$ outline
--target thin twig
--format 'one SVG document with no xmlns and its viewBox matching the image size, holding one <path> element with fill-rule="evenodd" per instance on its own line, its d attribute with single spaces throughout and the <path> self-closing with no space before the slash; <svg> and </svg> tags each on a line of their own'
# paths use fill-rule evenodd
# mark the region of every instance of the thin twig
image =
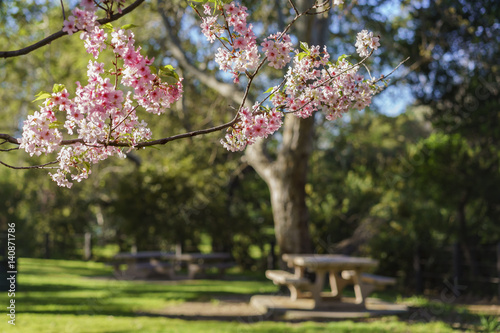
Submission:
<svg viewBox="0 0 500 333">
<path fill-rule="evenodd" d="M 66 20 L 65 10 L 63 0 L 60 0 L 61 5 L 62 9 L 63 19 Z"/>
<path fill-rule="evenodd" d="M 131 114 L 133 112 L 137 109 L 139 105 L 137 105 L 132 109 L 131 109 L 123 119 L 110 130 L 113 131 L 123 123 Z"/>
<path fill-rule="evenodd" d="M 371 80 L 373 80 L 373 78 L 369 69 L 368 66 L 367 66 L 364 64 L 362 64 L 365 68 L 366 69 Z"/>
<path fill-rule="evenodd" d="M 289 3 L 295 12 L 296 15 L 299 15 L 299 12 L 292 0 L 288 0 Z"/>
<path fill-rule="evenodd" d="M 345 73 L 350 70 L 354 69 L 362 64 L 373 54 L 374 50 L 372 49 L 370 53 L 367 56 L 357 63 L 345 69 L 340 72 L 335 74 L 334 76 L 329 76 L 331 77 L 327 80 L 318 85 L 313 87 L 315 89 L 323 86 L 329 83 L 334 79 Z"/>
<path fill-rule="evenodd" d="M 323 10 L 318 12 L 311 13 L 307 12 L 306 15 L 318 15 L 327 12 L 331 9 L 330 5 L 329 5 Z M 323 3 L 314 5 L 311 9 L 313 8 L 316 9 L 322 7 L 323 7 L 328 4 L 329 1 L 324 1 Z"/>
<path fill-rule="evenodd" d="M 278 84 L 277 88 L 273 89 L 269 95 L 265 97 L 262 101 L 258 103 L 256 107 L 258 108 L 259 107 L 271 96 L 280 90 L 284 85 L 286 81 L 286 76 L 279 85 Z"/>
<path fill-rule="evenodd" d="M 386 75 L 382 75 L 380 78 L 373 82 L 374 83 L 376 83 L 386 78 L 392 74 L 403 64 L 411 58 L 409 57 L 407 57 L 407 58 L 399 63 L 391 72 Z"/>
</svg>

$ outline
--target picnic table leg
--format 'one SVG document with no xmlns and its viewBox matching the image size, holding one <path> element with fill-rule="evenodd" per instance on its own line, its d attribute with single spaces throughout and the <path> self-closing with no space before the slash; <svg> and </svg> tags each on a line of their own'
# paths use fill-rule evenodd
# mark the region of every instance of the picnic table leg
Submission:
<svg viewBox="0 0 500 333">
<path fill-rule="evenodd" d="M 314 285 L 313 285 L 311 290 L 312 296 L 314 300 L 315 306 L 316 307 L 322 304 L 322 300 L 321 293 L 324 287 L 326 271 L 318 269 L 316 272 L 316 279 Z"/>
<path fill-rule="evenodd" d="M 296 266 L 294 272 L 295 276 L 296 276 L 301 278 L 305 276 L 305 269 L 304 267 Z"/>
<path fill-rule="evenodd" d="M 115 278 L 120 279 L 123 277 L 123 273 L 120 269 L 120 264 L 118 263 L 114 263 L 113 266 L 114 270 L 114 274 Z"/>
<path fill-rule="evenodd" d="M 195 277 L 198 273 L 202 273 L 202 269 L 201 268 L 198 264 L 189 262 L 188 265 L 188 279 L 194 279 Z"/>
<path fill-rule="evenodd" d="M 341 273 L 342 272 L 336 271 L 330 271 L 329 274 L 329 279 L 331 291 L 331 295 L 336 299 L 340 299 L 342 295 L 343 288 L 344 289 L 349 283 L 348 281 L 342 278 Z"/>
<path fill-rule="evenodd" d="M 355 303 L 358 304 L 365 304 L 366 296 L 366 292 L 364 284 L 361 280 L 361 272 L 358 270 L 354 270 L 354 274 L 352 278 L 353 278 L 355 297 Z"/>
</svg>

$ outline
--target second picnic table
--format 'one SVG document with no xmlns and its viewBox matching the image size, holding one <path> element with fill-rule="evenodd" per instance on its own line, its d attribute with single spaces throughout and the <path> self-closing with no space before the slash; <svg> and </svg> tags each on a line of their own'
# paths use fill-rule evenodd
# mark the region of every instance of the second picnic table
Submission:
<svg viewBox="0 0 500 333">
<path fill-rule="evenodd" d="M 181 265 L 186 264 L 188 271 L 188 279 L 192 279 L 209 269 L 216 268 L 221 276 L 224 273 L 225 269 L 230 268 L 236 265 L 232 260 L 231 254 L 223 252 L 205 253 L 179 253 L 156 251 L 144 251 L 146 252 L 128 253 L 120 253 L 114 256 L 113 261 L 109 264 L 114 266 L 115 270 L 115 276 L 123 278 L 143 278 L 153 272 L 166 275 L 171 278 L 176 277 L 176 271 Z M 126 270 L 121 270 L 122 263 L 127 265 Z"/>
</svg>

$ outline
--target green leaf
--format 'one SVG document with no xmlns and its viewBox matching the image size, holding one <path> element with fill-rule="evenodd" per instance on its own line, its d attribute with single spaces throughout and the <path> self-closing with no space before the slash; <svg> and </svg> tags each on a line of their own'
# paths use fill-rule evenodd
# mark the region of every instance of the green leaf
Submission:
<svg viewBox="0 0 500 333">
<path fill-rule="evenodd" d="M 174 84 L 178 82 L 179 78 L 178 74 L 175 72 L 175 68 L 171 65 L 166 65 L 159 68 L 158 75 L 161 77 L 166 80 L 166 82 L 170 84 Z"/>
<path fill-rule="evenodd" d="M 160 70 L 167 71 L 175 71 L 175 68 L 171 65 L 166 65 L 161 67 L 160 66 Z"/>
<path fill-rule="evenodd" d="M 139 26 L 132 24 L 125 24 L 127 25 L 123 25 L 121 28 L 121 29 L 126 30 L 128 30 Z"/>
<path fill-rule="evenodd" d="M 264 92 L 264 93 L 268 93 L 273 91 L 274 89 L 274 87 L 271 87 Z"/>
<path fill-rule="evenodd" d="M 221 36 L 223 37 L 219 37 L 220 39 L 229 43 L 230 42 L 228 38 Z"/>
<path fill-rule="evenodd" d="M 35 94 L 36 99 L 35 99 L 31 102 L 35 102 L 35 101 L 44 99 L 51 98 L 52 94 L 47 92 L 42 92 L 44 91 L 40 92 L 36 95 Z"/>
<path fill-rule="evenodd" d="M 305 42 L 301 42 L 300 45 L 301 49 L 307 53 L 305 54 L 310 54 L 310 52 L 308 44 Z"/>
<path fill-rule="evenodd" d="M 64 125 L 64 123 L 59 121 L 55 121 L 50 124 L 49 125 L 49 129 L 60 128 Z"/>
<path fill-rule="evenodd" d="M 173 85 L 177 83 L 179 81 L 179 77 L 177 75 L 175 76 L 168 76 L 163 78 L 163 80 L 169 84 L 169 85 Z"/>
<path fill-rule="evenodd" d="M 108 22 L 108 23 L 105 24 L 100 27 L 103 29 L 105 29 L 109 31 L 114 31 L 114 28 L 112 24 Z"/>
<path fill-rule="evenodd" d="M 305 57 L 309 55 L 304 52 L 300 52 L 298 55 L 298 57 L 299 61 L 303 59 Z"/>
<path fill-rule="evenodd" d="M 53 87 L 53 93 L 57 93 L 63 91 L 65 88 L 66 87 L 62 84 L 54 84 Z"/>
<path fill-rule="evenodd" d="M 339 57 L 336 63 L 337 66 L 344 60 L 350 57 L 350 55 L 343 54 L 343 55 Z M 349 61 L 348 63 L 350 64 Z"/>
</svg>

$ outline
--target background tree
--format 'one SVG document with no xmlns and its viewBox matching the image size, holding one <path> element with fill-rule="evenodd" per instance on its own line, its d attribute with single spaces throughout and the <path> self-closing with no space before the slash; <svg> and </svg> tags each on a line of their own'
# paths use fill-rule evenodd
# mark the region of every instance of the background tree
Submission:
<svg viewBox="0 0 500 333">
<path fill-rule="evenodd" d="M 399 22 L 404 26 L 395 25 L 402 37 L 396 48 L 398 52 L 416 54 L 414 70 L 407 75 L 418 104 L 429 105 L 431 112 L 427 115 L 437 133 L 420 144 L 418 150 L 424 164 L 416 170 L 417 183 L 426 188 L 424 193 L 450 212 L 442 218 L 453 226 L 451 232 L 461 246 L 466 258 L 472 267 L 472 273 L 477 275 L 477 263 L 472 249 L 479 244 L 488 242 L 499 235 L 490 214 L 498 214 L 498 202 L 493 198 L 498 197 L 498 173 L 500 169 L 498 149 L 500 134 L 498 127 L 500 111 L 499 88 L 500 76 L 498 62 L 499 53 L 500 7 L 496 1 L 481 1 L 469 2 L 457 0 L 409 3 L 407 19 Z M 487 230 L 494 238 L 483 235 L 482 230 Z M 410 23 L 413 27 L 410 34 L 406 28 Z"/>
</svg>

